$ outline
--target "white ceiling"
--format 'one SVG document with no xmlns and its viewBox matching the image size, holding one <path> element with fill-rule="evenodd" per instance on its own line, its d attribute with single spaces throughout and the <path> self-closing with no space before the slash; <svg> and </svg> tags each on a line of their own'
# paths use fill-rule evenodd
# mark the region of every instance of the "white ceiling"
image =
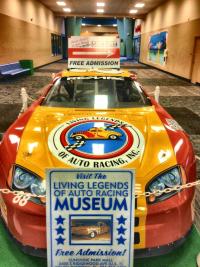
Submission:
<svg viewBox="0 0 200 267">
<path fill-rule="evenodd" d="M 59 6 L 56 4 L 56 0 L 38 0 L 42 3 L 56 13 L 56 15 L 63 16 L 70 16 L 74 15 L 78 16 L 95 17 L 95 16 L 100 17 L 115 17 L 113 16 L 119 17 L 128 16 L 136 18 L 138 17 L 142 17 L 151 10 L 166 1 L 167 0 L 138 0 L 140 1 L 132 0 L 77 0 L 64 0 L 66 4 L 65 8 L 66 7 L 71 9 L 71 13 L 67 13 L 63 11 L 63 7 Z M 105 2 L 104 13 L 99 15 L 96 11 L 97 9 L 96 2 Z M 146 5 L 142 8 L 135 8 L 134 5 L 139 2 L 142 2 Z M 131 9 L 136 9 L 138 10 L 137 14 L 130 14 L 129 11 Z"/>
</svg>

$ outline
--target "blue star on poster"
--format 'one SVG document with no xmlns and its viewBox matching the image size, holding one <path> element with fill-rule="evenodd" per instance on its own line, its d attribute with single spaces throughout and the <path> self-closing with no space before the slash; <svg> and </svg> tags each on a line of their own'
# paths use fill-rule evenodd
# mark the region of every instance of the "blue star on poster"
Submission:
<svg viewBox="0 0 200 267">
<path fill-rule="evenodd" d="M 118 242 L 118 245 L 122 244 L 125 245 L 125 243 L 126 239 L 121 236 L 115 240 L 119 241 Z"/>
<path fill-rule="evenodd" d="M 124 235 L 126 230 L 128 229 L 124 228 L 122 225 L 118 228 L 117 229 L 119 236 L 120 234 Z"/>
<path fill-rule="evenodd" d="M 64 224 L 65 217 L 64 219 L 60 214 L 59 217 L 55 218 L 55 219 L 57 222 L 57 224 Z"/>
<path fill-rule="evenodd" d="M 119 224 L 124 224 L 125 226 L 125 223 L 127 219 L 128 218 L 126 218 L 121 215 L 118 219 L 117 217 L 118 223 Z"/>
<path fill-rule="evenodd" d="M 65 239 L 63 238 L 61 237 L 63 236 L 59 236 L 56 240 L 57 241 L 57 245 L 61 245 L 60 244 L 64 245 L 64 243 Z"/>
<path fill-rule="evenodd" d="M 57 235 L 63 235 L 65 230 L 66 229 L 60 226 L 54 230 L 58 231 L 57 232 Z"/>
</svg>

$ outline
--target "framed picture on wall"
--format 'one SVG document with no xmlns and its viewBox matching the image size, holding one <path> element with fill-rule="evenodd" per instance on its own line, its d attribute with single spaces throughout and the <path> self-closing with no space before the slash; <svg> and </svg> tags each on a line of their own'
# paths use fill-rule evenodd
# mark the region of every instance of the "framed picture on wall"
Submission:
<svg viewBox="0 0 200 267">
<path fill-rule="evenodd" d="M 165 65 L 166 64 L 167 52 L 167 39 L 168 33 L 167 31 L 163 31 L 155 34 L 152 34 L 150 37 L 148 47 L 148 61 L 152 62 L 153 63 L 161 65 Z"/>
</svg>

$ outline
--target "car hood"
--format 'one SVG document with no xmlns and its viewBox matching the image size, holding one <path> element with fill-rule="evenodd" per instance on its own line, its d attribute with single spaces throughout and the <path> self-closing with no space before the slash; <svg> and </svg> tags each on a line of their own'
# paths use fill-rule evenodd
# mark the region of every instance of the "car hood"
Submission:
<svg viewBox="0 0 200 267">
<path fill-rule="evenodd" d="M 167 133 L 153 106 L 141 108 L 117 109 L 104 111 L 98 110 L 97 111 L 86 109 L 75 109 L 44 107 L 39 106 L 35 110 L 29 120 L 24 130 L 20 143 L 16 159 L 16 163 L 36 173 L 43 179 L 45 178 L 45 172 L 47 168 L 96 168 L 100 169 L 111 168 L 124 168 L 135 169 L 137 178 L 145 185 L 151 178 L 166 169 L 177 164 L 175 155 Z M 73 140 L 66 139 L 67 130 L 70 134 L 73 132 L 86 131 L 90 128 L 92 119 L 98 125 L 102 126 L 102 120 L 106 126 L 110 126 L 106 130 L 121 132 L 126 140 L 111 140 L 107 137 L 101 141 L 79 140 L 78 144 Z M 110 150 L 105 153 L 100 152 L 103 143 L 105 150 L 108 146 Z M 95 147 L 97 152 L 91 153 L 91 143 Z M 116 149 L 112 150 L 116 143 Z M 133 142 L 134 146 L 129 145 Z M 88 143 L 88 152 L 86 150 Z M 69 128 L 73 125 L 73 129 Z M 117 146 L 121 141 L 121 145 Z M 82 142 L 84 144 L 81 149 Z M 98 158 L 95 158 L 97 153 Z"/>
</svg>

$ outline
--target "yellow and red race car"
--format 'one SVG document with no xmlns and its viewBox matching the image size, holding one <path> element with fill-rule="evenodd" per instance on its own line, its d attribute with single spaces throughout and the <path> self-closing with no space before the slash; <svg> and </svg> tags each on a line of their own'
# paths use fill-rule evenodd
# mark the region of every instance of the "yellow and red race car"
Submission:
<svg viewBox="0 0 200 267">
<path fill-rule="evenodd" d="M 195 157 L 192 146 L 187 135 L 171 116 L 152 98 L 148 96 L 136 80 L 135 76 L 126 71 L 100 71 L 81 71 L 73 70 L 60 72 L 46 88 L 39 99 L 32 104 L 10 127 L 5 133 L 0 144 L 0 187 L 12 190 L 21 190 L 45 197 L 33 198 L 23 207 L 13 204 L 13 194 L 2 194 L 0 203 L 2 216 L 9 231 L 25 252 L 36 255 L 46 255 L 46 225 L 45 202 L 46 187 L 45 180 L 45 169 L 50 168 L 110 168 L 127 168 L 136 170 L 136 195 L 142 192 L 153 192 L 194 181 L 196 177 Z M 137 199 L 135 209 L 135 256 L 140 257 L 156 255 L 168 252 L 183 242 L 190 231 L 192 224 L 192 213 L 191 204 L 194 194 L 194 188 L 157 194 L 146 197 L 142 196 Z"/>
<path fill-rule="evenodd" d="M 73 133 L 72 133 L 71 137 L 76 140 L 91 139 L 108 139 L 115 140 L 121 136 L 122 136 L 122 134 L 118 132 L 114 131 L 110 131 L 105 129 L 101 127 L 94 127 L 85 131 L 81 131 Z"/>
</svg>

